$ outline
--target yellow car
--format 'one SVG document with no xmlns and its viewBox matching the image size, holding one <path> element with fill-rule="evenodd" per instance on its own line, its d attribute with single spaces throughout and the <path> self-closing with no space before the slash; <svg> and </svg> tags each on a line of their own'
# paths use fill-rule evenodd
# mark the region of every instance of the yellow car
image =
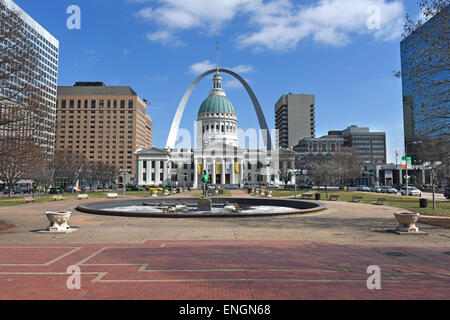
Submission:
<svg viewBox="0 0 450 320">
<path fill-rule="evenodd" d="M 147 186 L 147 188 L 146 186 L 147 190 L 152 191 L 163 191 L 163 188 L 156 186 Z"/>
</svg>

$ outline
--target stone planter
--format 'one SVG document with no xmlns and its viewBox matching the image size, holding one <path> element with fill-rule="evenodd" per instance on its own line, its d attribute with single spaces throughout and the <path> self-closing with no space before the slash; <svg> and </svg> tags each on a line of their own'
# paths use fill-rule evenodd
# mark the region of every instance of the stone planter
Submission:
<svg viewBox="0 0 450 320">
<path fill-rule="evenodd" d="M 71 215 L 71 212 L 67 211 L 63 211 L 65 212 L 46 212 L 46 215 L 50 222 L 50 224 L 47 230 L 53 232 L 66 232 L 71 229 L 70 228 L 69 224 L 68 226 L 68 221 Z"/>
<path fill-rule="evenodd" d="M 169 190 L 165 189 L 163 194 L 164 196 L 168 196 L 169 194 Z"/>
<path fill-rule="evenodd" d="M 396 213 L 394 214 L 399 224 L 396 230 L 396 231 L 401 232 L 408 232 L 415 233 L 419 232 L 419 228 L 415 225 L 417 222 L 420 216 L 420 214 L 416 213 Z"/>
<path fill-rule="evenodd" d="M 270 198 L 272 198 L 272 191 L 270 190 L 266 190 L 265 193 L 265 197 Z"/>
<path fill-rule="evenodd" d="M 157 190 L 152 190 L 152 197 L 157 197 Z"/>
</svg>

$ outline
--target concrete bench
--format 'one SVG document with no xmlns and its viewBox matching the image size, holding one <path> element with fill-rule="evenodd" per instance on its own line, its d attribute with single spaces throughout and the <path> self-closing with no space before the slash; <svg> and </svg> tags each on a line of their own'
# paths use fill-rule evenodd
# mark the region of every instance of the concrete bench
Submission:
<svg viewBox="0 0 450 320">
<path fill-rule="evenodd" d="M 301 195 L 302 199 L 311 199 L 313 196 L 313 194 L 309 193 L 304 193 Z"/>
<path fill-rule="evenodd" d="M 378 198 L 376 204 L 379 205 L 383 205 L 386 200 L 386 198 Z"/>
<path fill-rule="evenodd" d="M 335 200 L 333 201 L 337 201 L 339 197 L 339 195 L 330 195 L 329 198 L 330 201 Z"/>
<path fill-rule="evenodd" d="M 79 194 L 78 197 L 79 200 L 86 199 L 88 199 L 88 197 L 89 199 L 88 194 Z"/>
<path fill-rule="evenodd" d="M 116 193 L 107 193 L 107 198 L 118 198 L 118 194 Z"/>
<path fill-rule="evenodd" d="M 352 196 L 352 202 L 358 202 L 358 203 L 364 198 L 361 196 Z"/>
<path fill-rule="evenodd" d="M 24 197 L 24 200 L 26 203 L 33 202 L 34 204 L 35 200 L 33 197 Z"/>
<path fill-rule="evenodd" d="M 60 200 L 60 201 L 64 200 L 62 195 L 55 195 L 54 197 L 53 195 L 53 200 L 56 201 Z"/>
</svg>

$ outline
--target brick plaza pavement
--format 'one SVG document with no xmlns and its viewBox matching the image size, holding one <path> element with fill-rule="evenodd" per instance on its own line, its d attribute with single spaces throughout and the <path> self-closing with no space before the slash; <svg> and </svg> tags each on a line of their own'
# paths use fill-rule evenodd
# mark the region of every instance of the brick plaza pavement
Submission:
<svg viewBox="0 0 450 320">
<path fill-rule="evenodd" d="M 380 243 L 363 245 L 301 240 L 237 240 L 150 240 L 134 244 L 123 244 L 91 243 L 87 244 L 65 243 L 0 243 L 0 299 L 175 299 L 179 300 L 202 299 L 382 299 L 450 299 L 450 248 L 445 244 L 420 244 L 400 245 Z M 378 265 L 381 269 L 381 290 L 369 290 L 365 282 L 369 276 L 366 271 L 369 265 Z M 67 290 L 67 266 L 76 265 L 81 269 L 81 290 Z"/>
</svg>

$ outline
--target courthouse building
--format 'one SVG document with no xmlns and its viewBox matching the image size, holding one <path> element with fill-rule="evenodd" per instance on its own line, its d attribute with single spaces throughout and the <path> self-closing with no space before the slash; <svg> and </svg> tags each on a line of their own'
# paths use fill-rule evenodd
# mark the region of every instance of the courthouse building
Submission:
<svg viewBox="0 0 450 320">
<path fill-rule="evenodd" d="M 279 173 L 278 151 L 265 148 L 243 148 L 238 145 L 238 116 L 233 104 L 227 96 L 222 87 L 223 79 L 218 69 L 213 78 L 213 88 L 208 96 L 200 106 L 196 123 L 196 139 L 194 147 L 187 149 L 167 148 L 163 149 L 154 147 L 140 149 L 136 152 L 137 164 L 137 181 L 139 185 L 189 186 L 196 188 L 201 188 L 201 175 L 205 172 L 210 176 L 211 184 L 224 185 L 229 184 L 243 186 L 247 183 L 254 184 L 279 183 Z"/>
</svg>

